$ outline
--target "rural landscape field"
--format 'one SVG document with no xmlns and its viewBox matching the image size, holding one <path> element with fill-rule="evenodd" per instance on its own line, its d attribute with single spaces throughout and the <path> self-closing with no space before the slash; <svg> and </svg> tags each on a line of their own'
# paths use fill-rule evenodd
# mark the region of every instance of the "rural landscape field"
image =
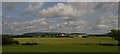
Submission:
<svg viewBox="0 0 120 54">
<path fill-rule="evenodd" d="M 27 54 L 32 53 L 34 54 L 44 52 L 48 52 L 51 54 L 53 54 L 49 52 L 54 52 L 56 54 L 62 52 L 69 52 L 74 54 L 76 52 L 81 53 L 98 52 L 93 54 L 103 54 L 105 51 L 105 54 L 115 54 L 120 52 L 119 48 L 120 46 L 120 29 L 118 26 L 118 18 L 119 6 L 120 6 L 118 2 L 2 2 L 0 5 L 2 7 L 2 11 L 0 11 L 2 16 L 0 19 L 2 21 L 0 25 L 1 31 L 0 37 L 2 37 L 1 44 L 2 42 L 2 54 L 6 54 L 4 53 L 11 54 L 19 54 Z M 69 53 L 64 53 L 67 54 Z"/>
<path fill-rule="evenodd" d="M 37 43 L 40 45 L 14 45 L 10 46 L 12 45 L 8 46 L 10 45 L 7 46 L 3 46 L 3 52 L 118 52 L 118 46 L 113 46 L 99 45 L 100 43 L 102 44 L 106 43 L 107 44 L 112 44 L 116 45 L 117 43 L 118 42 L 114 40 L 110 37 L 94 37 L 92 38 L 15 38 L 15 40 L 17 40 L 21 43 L 31 42 L 32 43 Z"/>
<path fill-rule="evenodd" d="M 78 45 L 81 44 L 79 45 L 84 44 L 93 44 L 106 43 L 117 44 L 117 41 L 114 40 L 110 37 L 93 37 L 89 38 L 15 38 L 15 40 L 17 40 L 21 43 L 31 42 L 35 43 L 33 42 L 37 43 L 42 44 L 54 44 L 52 45 L 57 44 L 74 44 Z"/>
</svg>

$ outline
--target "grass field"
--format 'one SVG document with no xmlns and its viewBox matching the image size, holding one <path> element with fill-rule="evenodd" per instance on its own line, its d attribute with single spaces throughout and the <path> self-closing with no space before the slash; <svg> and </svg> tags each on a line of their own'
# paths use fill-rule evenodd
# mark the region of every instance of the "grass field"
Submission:
<svg viewBox="0 0 120 54">
<path fill-rule="evenodd" d="M 117 44 L 117 41 L 114 40 L 110 37 L 93 37 L 89 38 L 15 38 L 16 41 L 17 39 L 20 43 L 33 42 L 33 43 L 36 42 L 34 43 L 45 44 L 54 44 L 52 45 L 57 44 L 93 44 L 104 43 L 108 43 Z"/>
<path fill-rule="evenodd" d="M 34 43 L 38 43 L 40 45 L 11 45 L 3 46 L 3 52 L 118 52 L 118 46 L 107 46 L 95 45 L 93 44 L 106 43 L 117 44 L 117 41 L 116 41 L 109 37 L 92 37 L 94 38 L 90 37 L 92 38 L 14 38 L 14 39 L 19 41 L 20 43 L 20 44 L 28 42 Z"/>
<path fill-rule="evenodd" d="M 31 46 L 21 45 L 16 45 L 14 46 L 3 46 L 3 52 L 118 52 L 118 46 L 96 46 L 94 45 L 95 46 L 91 45 L 81 45 L 83 46 L 79 45 L 35 45 Z"/>
</svg>

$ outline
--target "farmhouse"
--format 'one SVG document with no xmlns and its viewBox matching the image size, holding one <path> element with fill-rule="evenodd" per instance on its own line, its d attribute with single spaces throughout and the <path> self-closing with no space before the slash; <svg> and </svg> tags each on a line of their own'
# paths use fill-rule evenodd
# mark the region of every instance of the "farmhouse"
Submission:
<svg viewBox="0 0 120 54">
<path fill-rule="evenodd" d="M 19 36 L 20 37 L 36 37 L 34 38 L 38 37 L 38 38 L 42 37 L 46 37 L 47 38 L 52 37 L 57 38 L 55 37 L 60 38 L 86 38 L 87 36 L 87 34 L 85 33 L 26 33 Z M 18 37 L 18 36 L 17 35 L 17 37 Z"/>
<path fill-rule="evenodd" d="M 74 38 L 87 38 L 87 34 L 83 33 L 73 33 L 69 35 L 69 37 Z"/>
<path fill-rule="evenodd" d="M 58 37 L 62 38 L 66 38 L 64 37 L 69 38 L 87 38 L 87 35 L 84 33 L 73 33 L 69 34 L 60 34 L 56 37 L 60 38 Z"/>
<path fill-rule="evenodd" d="M 64 34 L 60 34 L 58 37 L 64 38 L 65 37 L 70 37 L 68 35 Z"/>
</svg>

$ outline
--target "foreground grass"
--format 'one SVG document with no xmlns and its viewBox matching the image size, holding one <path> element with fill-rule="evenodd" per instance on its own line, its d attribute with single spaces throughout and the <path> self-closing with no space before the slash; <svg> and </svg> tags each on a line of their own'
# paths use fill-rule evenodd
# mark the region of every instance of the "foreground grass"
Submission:
<svg viewBox="0 0 120 54">
<path fill-rule="evenodd" d="M 105 46 L 97 45 L 95 44 L 104 43 L 117 44 L 117 41 L 114 40 L 110 37 L 92 37 L 90 38 L 13 38 L 16 40 L 20 42 L 20 44 L 28 42 L 34 43 L 38 43 L 40 45 L 9 45 L 3 46 L 2 51 L 5 52 L 118 52 L 118 46 Z"/>
<path fill-rule="evenodd" d="M 100 46 L 86 45 L 12 45 L 10 46 L 3 46 L 3 52 L 118 52 L 118 46 Z"/>
</svg>

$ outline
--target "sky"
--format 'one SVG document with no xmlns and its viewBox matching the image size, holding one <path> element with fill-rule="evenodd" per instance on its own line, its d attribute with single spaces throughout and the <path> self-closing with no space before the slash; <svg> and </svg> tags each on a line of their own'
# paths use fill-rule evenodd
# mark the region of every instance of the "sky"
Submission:
<svg viewBox="0 0 120 54">
<path fill-rule="evenodd" d="M 116 2 L 3 2 L 2 5 L 2 14 L 1 13 L 0 16 L 2 15 L 2 32 L 4 34 L 21 34 L 31 32 L 61 32 L 70 33 L 74 32 L 85 33 L 96 33 L 101 34 L 109 32 L 109 30 L 113 29 L 118 28 L 118 3 Z"/>
<path fill-rule="evenodd" d="M 0 1 L 0 34 L 2 34 L 2 3 Z"/>
<path fill-rule="evenodd" d="M 2 0 L 2 2 L 119 2 L 120 0 Z"/>
</svg>

